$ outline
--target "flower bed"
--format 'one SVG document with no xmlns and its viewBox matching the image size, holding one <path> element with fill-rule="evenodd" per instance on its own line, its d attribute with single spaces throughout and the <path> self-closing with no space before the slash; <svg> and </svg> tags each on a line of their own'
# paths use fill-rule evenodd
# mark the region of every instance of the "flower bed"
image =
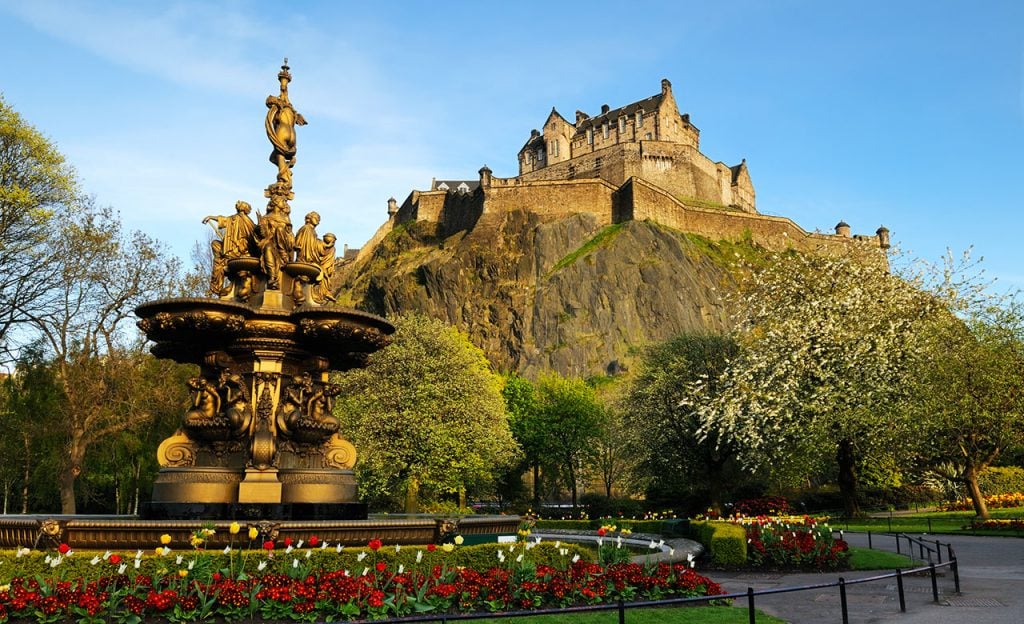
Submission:
<svg viewBox="0 0 1024 624">
<path fill-rule="evenodd" d="M 1016 492 L 1018 493 L 990 495 L 984 497 L 986 506 L 991 509 L 1002 508 L 1012 508 L 1024 506 L 1024 493 Z M 944 503 L 939 506 L 939 511 L 974 511 L 973 503 L 969 500 L 959 500 Z"/>
<path fill-rule="evenodd" d="M 834 569 L 846 566 L 849 556 L 846 541 L 834 539 L 828 525 L 809 517 L 772 517 L 760 516 L 755 518 L 737 518 L 732 521 L 744 526 L 747 534 L 747 560 L 753 567 L 772 568 L 794 568 L 819 570 Z"/>
<path fill-rule="evenodd" d="M 1024 520 L 1020 519 L 991 519 L 982 521 L 978 520 L 973 521 L 970 525 L 964 527 L 964 529 L 975 530 L 998 530 L 1003 531 L 1007 530 L 1024 531 Z"/>
<path fill-rule="evenodd" d="M 306 621 L 394 617 L 429 612 L 498 611 L 685 596 L 722 595 L 722 587 L 681 564 L 592 563 L 569 546 L 534 541 L 508 545 L 493 544 L 461 548 L 451 543 L 436 547 L 387 547 L 375 539 L 364 549 L 333 548 L 310 537 L 313 548 L 265 542 L 263 550 L 173 553 L 166 545 L 157 548 L 157 555 L 107 553 L 90 558 L 64 547 L 52 554 L 18 552 L 0 568 L 3 579 L 16 572 L 0 588 L 0 623 L 10 620 L 138 623 L 142 618 L 182 623 L 212 618 L 230 621 L 253 618 Z M 40 567 L 47 571 L 46 576 L 29 572 Z M 466 566 L 470 560 L 482 565 Z"/>
</svg>

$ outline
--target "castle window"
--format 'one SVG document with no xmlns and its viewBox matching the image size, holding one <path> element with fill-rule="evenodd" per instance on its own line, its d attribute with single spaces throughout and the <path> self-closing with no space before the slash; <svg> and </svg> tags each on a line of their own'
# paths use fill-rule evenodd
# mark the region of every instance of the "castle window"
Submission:
<svg viewBox="0 0 1024 624">
<path fill-rule="evenodd" d="M 537 161 L 542 163 L 545 159 L 545 152 L 543 148 L 537 150 Z"/>
<path fill-rule="evenodd" d="M 607 122 L 605 122 L 602 127 L 603 136 L 606 140 L 609 136 L 609 126 Z"/>
<path fill-rule="evenodd" d="M 549 152 L 551 156 L 556 157 L 558 156 L 558 148 L 559 144 L 557 140 L 554 140 L 549 143 Z"/>
<path fill-rule="evenodd" d="M 575 178 L 576 172 L 576 168 L 573 164 L 568 167 L 568 171 L 567 178 L 571 180 Z"/>
<path fill-rule="evenodd" d="M 602 166 L 603 161 L 602 157 L 597 157 L 594 162 L 594 167 L 595 171 L 599 172 Z"/>
<path fill-rule="evenodd" d="M 652 139 L 652 135 L 651 133 L 647 133 L 646 132 L 645 137 L 647 140 L 651 140 Z"/>
<path fill-rule="evenodd" d="M 636 127 L 640 128 L 641 127 L 643 126 L 643 111 L 639 109 L 636 113 Z"/>
<path fill-rule="evenodd" d="M 593 145 L 594 143 L 593 128 L 588 128 L 587 131 L 587 140 L 588 144 Z"/>
<path fill-rule="evenodd" d="M 624 116 L 619 118 L 618 123 L 619 127 L 618 130 L 620 134 L 625 134 L 626 130 L 626 119 Z"/>
</svg>

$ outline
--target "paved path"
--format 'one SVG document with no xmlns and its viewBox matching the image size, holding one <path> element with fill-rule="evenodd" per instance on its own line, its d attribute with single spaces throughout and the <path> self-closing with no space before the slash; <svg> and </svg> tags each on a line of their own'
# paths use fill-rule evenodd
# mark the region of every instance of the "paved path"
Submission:
<svg viewBox="0 0 1024 624">
<path fill-rule="evenodd" d="M 895 578 L 847 586 L 849 622 L 853 624 L 892 622 L 911 624 L 1024 624 L 1024 539 L 1012 538 L 957 536 L 937 536 L 944 543 L 951 542 L 958 558 L 962 593 L 955 594 L 953 576 L 947 569 L 938 577 L 939 603 L 933 602 L 930 575 L 905 577 L 906 614 L 900 612 Z M 757 608 L 794 624 L 842 623 L 839 589 L 830 588 L 755 597 Z M 749 586 L 757 590 L 832 582 L 842 575 L 847 580 L 880 575 L 881 571 L 835 574 L 769 574 L 712 572 L 708 576 L 721 583 L 729 593 L 745 592 Z M 873 540 L 875 549 L 896 550 L 892 536 L 874 535 Z M 847 533 L 845 537 L 854 546 L 867 546 L 867 535 Z M 737 600 L 737 606 L 746 604 Z"/>
</svg>

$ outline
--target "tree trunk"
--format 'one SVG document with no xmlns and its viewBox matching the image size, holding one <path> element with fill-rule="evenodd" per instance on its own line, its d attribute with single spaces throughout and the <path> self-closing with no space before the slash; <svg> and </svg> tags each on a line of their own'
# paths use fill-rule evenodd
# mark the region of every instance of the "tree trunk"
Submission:
<svg viewBox="0 0 1024 624">
<path fill-rule="evenodd" d="M 837 449 L 838 477 L 840 493 L 843 501 L 845 517 L 850 518 L 859 517 L 860 511 L 857 496 L 858 484 L 857 480 L 854 445 L 852 440 L 847 437 L 839 441 Z"/>
<path fill-rule="evenodd" d="M 418 498 L 420 483 L 417 477 L 410 477 L 408 481 L 405 504 L 405 513 L 417 513 L 419 508 L 418 505 Z"/>
<path fill-rule="evenodd" d="M 533 463 L 533 502 L 534 512 L 539 511 L 540 501 L 540 468 L 539 463 Z"/>
<path fill-rule="evenodd" d="M 989 512 L 982 493 L 979 486 L 978 480 L 979 470 L 972 464 L 967 465 L 964 476 L 977 518 L 989 519 Z"/>
<path fill-rule="evenodd" d="M 24 435 L 23 438 L 25 456 L 24 454 L 23 474 L 22 499 L 21 514 L 28 514 L 29 508 L 29 503 L 31 456 L 30 439 L 28 435 Z"/>
<path fill-rule="evenodd" d="M 467 508 L 467 493 L 465 485 L 461 485 L 458 490 L 458 503 L 460 508 Z"/>
<path fill-rule="evenodd" d="M 67 515 L 72 515 L 77 513 L 75 494 L 75 483 L 80 470 L 76 465 L 72 465 L 62 471 L 60 477 L 60 491 L 61 513 Z"/>
</svg>

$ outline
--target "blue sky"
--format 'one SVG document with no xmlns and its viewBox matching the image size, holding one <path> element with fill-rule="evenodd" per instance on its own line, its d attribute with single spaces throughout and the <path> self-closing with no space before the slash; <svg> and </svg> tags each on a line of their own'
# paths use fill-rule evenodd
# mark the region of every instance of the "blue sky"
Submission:
<svg viewBox="0 0 1024 624">
<path fill-rule="evenodd" d="M 662 77 L 670 79 L 681 108 L 701 130 L 702 152 L 731 165 L 746 157 L 762 212 L 790 217 L 807 230 L 829 231 L 842 218 L 858 233 L 871 233 L 883 223 L 903 249 L 928 260 L 972 246 L 991 274 L 1006 286 L 1024 287 L 1024 174 L 1024 2 L 1000 2 L 750 2 L 544 3 L 156 2 L 61 2 L 0 0 L 6 69 L 0 88 L 6 101 L 55 142 L 78 170 L 85 189 L 119 210 L 127 225 L 163 239 L 184 259 L 207 230 L 199 223 L 206 214 L 230 214 L 237 198 L 263 207 L 262 189 L 275 178 L 263 125 L 265 96 L 276 92 L 276 74 L 285 55 L 292 66 L 291 100 L 310 123 L 299 131 L 293 210 L 300 215 L 315 209 L 343 244 L 360 247 L 386 218 L 386 199 L 428 187 L 431 178 L 472 178 L 485 162 L 499 177 L 517 174 L 516 153 L 554 105 L 569 119 L 577 108 L 593 114 L 605 103 L 616 107 L 656 94 Z"/>
</svg>

